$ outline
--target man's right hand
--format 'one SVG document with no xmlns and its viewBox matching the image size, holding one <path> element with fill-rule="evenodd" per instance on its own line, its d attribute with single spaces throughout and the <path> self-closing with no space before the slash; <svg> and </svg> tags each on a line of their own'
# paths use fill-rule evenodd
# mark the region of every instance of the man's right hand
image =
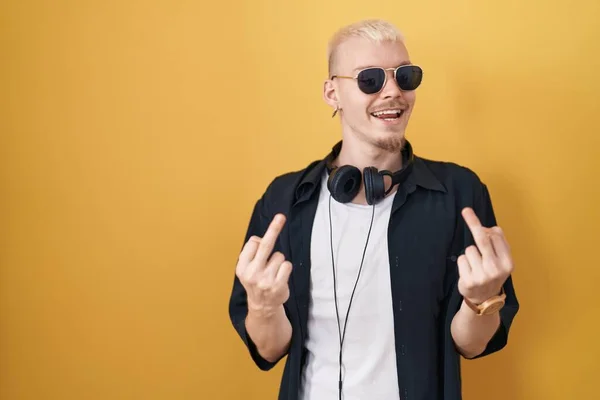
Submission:
<svg viewBox="0 0 600 400">
<path fill-rule="evenodd" d="M 288 280 L 292 270 L 292 264 L 286 260 L 283 254 L 279 252 L 272 253 L 277 239 L 285 223 L 285 215 L 277 214 L 269 226 L 263 238 L 252 236 L 244 246 L 240 254 L 236 268 L 236 275 L 247 292 L 248 309 L 249 313 L 254 313 L 262 318 L 268 318 L 276 315 L 289 297 Z"/>
</svg>

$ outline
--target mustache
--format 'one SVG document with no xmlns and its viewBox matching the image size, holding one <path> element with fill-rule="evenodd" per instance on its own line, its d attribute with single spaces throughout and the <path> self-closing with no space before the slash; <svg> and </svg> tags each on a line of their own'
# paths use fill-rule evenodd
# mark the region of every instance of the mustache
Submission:
<svg viewBox="0 0 600 400">
<path fill-rule="evenodd" d="M 385 103 L 382 103 L 376 106 L 372 107 L 369 111 L 371 113 L 376 112 L 382 110 L 399 108 L 404 110 L 408 108 L 409 104 L 407 102 L 403 102 L 395 100 L 394 101 L 390 101 Z"/>
</svg>

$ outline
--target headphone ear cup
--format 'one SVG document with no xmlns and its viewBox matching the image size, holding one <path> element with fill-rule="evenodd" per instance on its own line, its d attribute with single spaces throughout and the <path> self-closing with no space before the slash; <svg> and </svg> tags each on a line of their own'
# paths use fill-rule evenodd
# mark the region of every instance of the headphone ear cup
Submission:
<svg viewBox="0 0 600 400">
<path fill-rule="evenodd" d="M 360 190 L 361 178 L 361 173 L 359 169 L 353 166 L 346 165 L 334 169 L 328 177 L 327 186 L 333 198 L 340 203 L 347 203 L 353 200 Z"/>
<path fill-rule="evenodd" d="M 369 205 L 372 205 L 380 201 L 384 198 L 385 194 L 385 185 L 383 177 L 375 167 L 366 167 L 363 173 L 365 190 L 365 194 L 366 200 Z"/>
</svg>

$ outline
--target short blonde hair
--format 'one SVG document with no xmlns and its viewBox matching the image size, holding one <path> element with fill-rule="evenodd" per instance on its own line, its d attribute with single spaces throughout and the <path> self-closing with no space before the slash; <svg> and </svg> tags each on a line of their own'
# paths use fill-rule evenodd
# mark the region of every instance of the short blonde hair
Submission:
<svg viewBox="0 0 600 400">
<path fill-rule="evenodd" d="M 333 67 L 337 48 L 345 41 L 353 37 L 365 38 L 376 43 L 387 41 L 394 41 L 404 42 L 405 38 L 398 28 L 389 22 L 379 19 L 367 19 L 347 25 L 338 30 L 332 37 L 329 42 L 327 51 L 328 65 L 328 70 L 330 77 Z"/>
</svg>

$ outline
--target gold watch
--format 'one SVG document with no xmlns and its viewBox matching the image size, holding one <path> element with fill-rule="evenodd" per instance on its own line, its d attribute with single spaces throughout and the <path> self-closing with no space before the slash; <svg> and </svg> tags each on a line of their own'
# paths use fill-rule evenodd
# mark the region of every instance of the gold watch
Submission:
<svg viewBox="0 0 600 400">
<path fill-rule="evenodd" d="M 506 295 L 503 286 L 501 292 L 501 293 L 488 299 L 480 304 L 474 304 L 465 297 L 464 300 L 467 305 L 478 315 L 489 315 L 494 313 L 498 311 L 503 307 L 505 303 Z"/>
</svg>

